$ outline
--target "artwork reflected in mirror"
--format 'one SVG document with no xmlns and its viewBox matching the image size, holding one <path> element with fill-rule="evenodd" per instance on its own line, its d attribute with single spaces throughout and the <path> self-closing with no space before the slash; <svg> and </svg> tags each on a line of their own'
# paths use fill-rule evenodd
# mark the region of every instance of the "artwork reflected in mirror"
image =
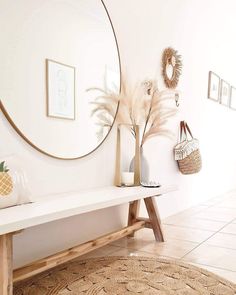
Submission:
<svg viewBox="0 0 236 295">
<path fill-rule="evenodd" d="M 76 71 L 75 67 L 63 64 L 52 60 L 46 59 L 47 95 L 47 114 L 49 117 L 67 119 L 75 120 L 75 71 Z"/>
<path fill-rule="evenodd" d="M 182 66 L 181 55 L 179 55 L 177 51 L 170 47 L 169 47 L 164 50 L 162 57 L 162 73 L 166 87 L 169 88 L 173 89 L 177 87 L 179 80 L 180 74 L 181 76 Z"/>
<path fill-rule="evenodd" d="M 118 104 L 114 104 L 114 116 L 109 118 L 109 125 L 105 126 L 101 132 L 96 118 L 92 114 L 94 107 L 94 103 L 101 94 L 99 91 L 86 91 L 91 88 L 104 89 L 104 83 L 119 94 L 120 88 L 120 60 L 117 42 L 113 27 L 104 4 L 102 0 L 62 0 L 58 1 L 50 0 L 18 0 L 12 6 L 8 0 L 1 0 L 0 5 L 0 34 L 1 38 L 0 55 L 0 75 L 1 83 L 0 87 L 1 109 L 17 132 L 32 146 L 43 153 L 56 158 L 65 159 L 73 159 L 82 157 L 92 152 L 104 141 L 113 125 Z M 45 62 L 48 58 L 48 68 L 45 72 Z"/>
</svg>

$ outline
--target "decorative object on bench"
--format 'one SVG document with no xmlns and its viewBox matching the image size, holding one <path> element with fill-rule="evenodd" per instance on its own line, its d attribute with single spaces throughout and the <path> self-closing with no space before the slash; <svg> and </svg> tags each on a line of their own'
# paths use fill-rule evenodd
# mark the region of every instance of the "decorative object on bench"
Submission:
<svg viewBox="0 0 236 295">
<path fill-rule="evenodd" d="M 6 161 L 4 161 L 0 163 L 0 197 L 4 197 L 9 195 L 12 192 L 13 188 L 13 182 L 12 178 L 8 172 L 9 172 L 9 170 L 6 165 L 5 162 Z"/>
<path fill-rule="evenodd" d="M 144 155 L 143 149 L 144 143 L 155 136 L 166 136 L 172 139 L 174 134 L 166 126 L 167 121 L 176 114 L 177 108 L 172 106 L 172 101 L 175 101 L 175 106 L 178 106 L 178 92 L 170 90 L 159 91 L 154 80 L 146 80 L 141 83 L 137 83 L 136 87 L 131 87 L 123 77 L 120 94 L 118 95 L 106 87 L 106 82 L 104 88 L 104 89 L 91 88 L 90 90 L 99 90 L 100 95 L 95 103 L 94 114 L 96 114 L 102 126 L 106 125 L 110 126 L 110 122 L 109 117 L 114 118 L 115 112 L 113 104 L 119 102 L 119 107 L 117 121 L 120 124 L 129 125 L 133 126 L 137 124 L 139 126 L 140 134 L 140 151 L 141 181 L 146 183 L 150 181 L 149 176 L 149 167 L 148 162 Z M 131 161 L 130 165 L 129 172 L 134 172 L 134 161 Z M 115 183 L 120 183 L 118 175 L 116 179 Z M 117 166 L 118 171 L 121 169 Z M 133 133 L 135 137 L 135 132 L 133 132 Z"/>
<path fill-rule="evenodd" d="M 121 173 L 121 185 L 128 186 L 133 186 L 134 184 L 134 172 L 125 172 L 127 171 Z"/>
<path fill-rule="evenodd" d="M 144 143 L 155 136 L 166 136 L 172 139 L 174 134 L 166 128 L 166 124 L 169 119 L 176 114 L 177 109 L 170 104 L 168 106 L 168 102 L 175 101 L 178 106 L 178 98 L 176 101 L 176 94 L 179 94 L 175 91 L 169 90 L 159 91 L 154 80 L 146 80 L 140 83 L 137 83 L 135 87 L 131 87 L 123 77 L 123 82 L 121 86 L 121 90 L 119 94 L 114 93 L 106 87 L 103 89 L 98 89 L 102 94 L 95 103 L 94 113 L 98 115 L 103 115 L 100 118 L 100 122 L 103 126 L 106 124 L 110 124 L 107 118 L 114 117 L 114 109 L 113 104 L 119 101 L 119 108 L 117 118 L 117 122 L 120 124 L 127 124 L 132 126 L 139 125 L 140 133 L 140 147 L 141 169 L 141 180 L 145 182 L 149 182 L 149 166 L 143 152 Z M 134 172 L 134 165 L 131 160 L 130 168 L 130 172 Z"/>
<path fill-rule="evenodd" d="M 167 88 L 172 88 L 172 89 L 177 87 L 182 70 L 182 66 L 181 55 L 178 54 L 177 50 L 174 49 L 170 47 L 169 47 L 164 50 L 162 57 L 162 73 L 164 80 L 164 82 Z"/>
<path fill-rule="evenodd" d="M 119 102 L 119 108 L 117 118 L 117 122 L 120 124 L 135 126 L 133 125 L 139 125 L 140 135 L 140 144 L 141 180 L 145 182 L 149 182 L 149 167 L 148 162 L 144 155 L 143 148 L 145 142 L 151 138 L 158 136 L 166 136 L 172 139 L 174 134 L 170 130 L 166 128 L 166 124 L 169 119 L 176 114 L 177 109 L 170 104 L 168 106 L 168 102 L 175 101 L 177 107 L 178 105 L 178 92 L 170 90 L 159 91 L 156 85 L 156 82 L 152 80 L 146 80 L 140 83 L 137 83 L 135 87 L 132 88 L 127 81 L 123 77 L 122 81 L 121 90 L 119 94 L 115 93 L 108 88 L 107 88 L 105 83 L 104 89 L 91 88 L 90 90 L 98 90 L 101 95 L 94 103 L 95 107 L 93 113 L 97 115 L 98 121 L 103 126 L 110 125 L 109 117 L 114 118 L 115 112 L 113 104 Z M 134 165 L 132 160 L 130 166 L 130 172 L 134 172 Z"/>
<path fill-rule="evenodd" d="M 139 138 L 139 126 L 135 125 L 123 124 L 119 124 L 117 128 L 117 138 L 116 157 L 115 186 L 135 186 L 140 185 L 140 161 Z M 130 163 L 129 158 L 134 160 L 134 169 L 131 173 L 128 168 Z M 131 141 L 128 140 L 132 133 L 133 139 L 133 144 L 131 148 Z M 133 182 L 132 178 L 133 176 Z M 128 130 L 128 135 L 127 133 Z"/>
<path fill-rule="evenodd" d="M 30 193 L 28 189 L 27 180 L 25 173 L 22 170 L 19 163 L 17 163 L 18 159 L 14 156 L 7 156 L 1 159 L 0 170 L 0 209 L 16 205 L 18 205 L 30 202 Z"/>
<path fill-rule="evenodd" d="M 118 295 L 145 294 L 149 295 L 162 294 L 180 294 L 193 295 L 197 294 L 214 295 L 232 295 L 236 294 L 236 285 L 208 271 L 192 265 L 173 260 L 157 258 L 135 257 L 104 257 L 84 260 L 77 260 L 41 274 L 21 283 L 16 284 L 14 291 L 14 295 L 28 295 L 32 294 L 57 295 L 71 295 L 75 294 L 94 295 L 106 294 L 109 295 L 113 294 Z"/>
<path fill-rule="evenodd" d="M 156 188 L 161 186 L 160 183 L 158 183 L 154 181 L 151 181 L 147 182 L 141 182 L 141 184 L 143 187 L 152 188 Z"/>
<path fill-rule="evenodd" d="M 138 104 L 134 104 L 133 109 L 131 107 L 131 114 L 136 114 L 136 116 L 131 120 L 135 121 L 139 121 L 142 127 L 142 133 L 140 147 L 141 169 L 141 182 L 150 182 L 149 175 L 149 165 L 147 159 L 145 158 L 143 148 L 145 143 L 150 139 L 156 136 L 165 136 L 173 140 L 173 135 L 172 131 L 166 128 L 166 124 L 169 119 L 177 113 L 177 109 L 171 106 L 168 106 L 167 101 L 175 98 L 175 93 L 171 91 L 159 91 L 153 80 L 149 82 L 151 83 L 145 84 L 150 86 L 147 91 L 148 97 L 143 96 L 138 99 L 143 100 L 143 109 L 136 110 L 135 108 Z M 133 162 L 131 162 L 130 171 L 133 171 Z"/>
<path fill-rule="evenodd" d="M 149 182 L 149 166 L 144 154 L 143 149 L 144 143 L 155 136 L 166 136 L 172 139 L 174 134 L 166 126 L 167 121 L 176 114 L 177 110 L 178 100 L 176 97 L 177 92 L 172 90 L 159 91 L 154 80 L 146 80 L 141 83 L 137 83 L 136 87 L 131 87 L 123 77 L 123 80 L 120 93 L 118 94 L 107 88 L 105 83 L 104 89 L 91 88 L 90 90 L 98 90 L 101 94 L 95 103 L 94 114 L 96 114 L 102 126 L 110 125 L 109 117 L 114 118 L 115 114 L 114 105 L 119 101 L 119 108 L 117 118 L 117 122 L 120 124 L 129 125 L 133 126 L 137 124 L 139 126 L 140 134 L 140 151 L 141 173 L 141 182 Z M 134 172 L 134 162 L 131 160 L 129 172 Z M 171 105 L 173 100 L 175 102 L 175 106 Z"/>
<path fill-rule="evenodd" d="M 199 141 L 195 138 L 193 136 L 188 125 L 185 121 L 181 121 L 180 124 L 180 142 L 175 146 L 174 151 L 175 160 L 177 161 L 179 169 L 182 174 L 191 174 L 199 172 L 201 170 L 202 164 L 201 157 L 199 149 Z M 189 138 L 188 134 L 189 134 L 191 138 Z"/>
</svg>

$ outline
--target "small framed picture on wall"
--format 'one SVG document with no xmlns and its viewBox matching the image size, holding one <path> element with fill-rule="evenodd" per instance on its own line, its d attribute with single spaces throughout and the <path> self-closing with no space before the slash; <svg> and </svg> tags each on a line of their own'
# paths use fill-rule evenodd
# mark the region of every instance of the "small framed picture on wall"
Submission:
<svg viewBox="0 0 236 295">
<path fill-rule="evenodd" d="M 209 73 L 208 84 L 208 98 L 213 100 L 217 102 L 219 101 L 220 83 L 220 77 L 216 74 L 214 72 L 210 71 Z"/>
<path fill-rule="evenodd" d="M 221 79 L 220 96 L 220 102 L 222 105 L 229 106 L 230 99 L 230 95 L 231 89 L 230 84 L 225 81 Z"/>
<path fill-rule="evenodd" d="M 232 86 L 231 87 L 231 93 L 230 104 L 230 108 L 236 110 L 236 88 Z"/>
</svg>

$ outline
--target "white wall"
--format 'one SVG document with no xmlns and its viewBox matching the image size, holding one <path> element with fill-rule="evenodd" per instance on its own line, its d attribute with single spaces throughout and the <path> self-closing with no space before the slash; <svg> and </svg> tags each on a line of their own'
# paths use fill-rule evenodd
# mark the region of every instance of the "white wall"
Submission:
<svg viewBox="0 0 236 295">
<path fill-rule="evenodd" d="M 236 4 L 235 0 L 227 0 L 223 2 L 219 0 L 198 1 L 192 0 L 139 0 L 119 1 L 106 1 L 116 30 L 121 50 L 121 58 L 128 76 L 134 80 L 154 77 L 158 79 L 159 85 L 163 87 L 161 75 L 161 55 L 164 48 L 171 46 L 178 50 L 183 60 L 183 71 L 178 88 L 181 92 L 180 108 L 178 116 L 171 123 L 177 131 L 177 122 L 182 119 L 187 120 L 194 134 L 200 141 L 203 160 L 203 169 L 200 174 L 191 176 L 183 176 L 177 172 L 177 168 L 173 158 L 173 143 L 164 138 L 157 138 L 151 141 L 144 147 L 146 156 L 151 164 L 152 176 L 162 183 L 174 182 L 178 184 L 180 188 L 179 192 L 160 199 L 161 211 L 166 215 L 200 202 L 236 187 L 236 158 L 235 153 L 236 141 L 233 137 L 234 131 L 233 127 L 236 123 L 236 112 L 215 103 L 207 99 L 208 70 L 212 70 L 235 86 L 236 82 L 235 74 L 236 62 L 234 58 L 236 47 L 234 39 L 236 32 L 236 23 L 235 18 Z"/>
<path fill-rule="evenodd" d="M 233 127 L 236 122 L 236 113 L 207 99 L 207 78 L 209 69 L 215 71 L 225 79 L 236 85 L 235 77 L 233 72 L 236 65 L 234 57 L 235 46 L 231 38 L 235 35 L 233 21 L 233 14 L 235 10 L 235 0 L 229 0 L 221 1 L 186 0 L 105 0 L 117 33 L 123 67 L 133 82 L 139 79 L 156 77 L 160 80 L 160 67 L 161 53 L 164 48 L 170 45 L 179 50 L 183 57 L 184 67 L 179 87 L 182 92 L 179 116 L 172 123 L 177 131 L 177 121 L 183 118 L 187 120 L 191 126 L 196 137 L 200 139 L 203 158 L 203 170 L 199 175 L 183 176 L 179 174 L 173 160 L 172 149 L 174 143 L 162 138 L 152 140 L 145 148 L 146 154 L 151 163 L 151 171 L 153 176 L 159 179 L 161 183 L 177 183 L 181 189 L 177 192 L 168 196 L 160 197 L 158 201 L 160 206 L 161 215 L 166 216 L 198 203 L 211 197 L 235 188 L 236 157 L 234 152 L 236 147 L 236 143 L 233 137 L 234 132 Z M 1 137 L 0 151 L 1 155 L 10 153 L 17 154 L 25 161 L 25 169 L 30 176 L 32 191 L 38 195 L 43 195 L 61 191 L 69 191 L 82 188 L 108 185 L 112 183 L 114 172 L 115 146 L 115 134 L 114 130 L 102 147 L 94 153 L 86 158 L 74 161 L 59 161 L 44 156 L 35 151 L 19 138 L 1 115 L 0 133 Z M 64 248 L 91 237 L 105 230 L 116 228 L 125 223 L 126 206 L 116 209 L 112 208 L 87 215 L 30 229 L 15 237 L 15 247 L 16 251 L 15 264 L 18 266 L 26 262 Z M 116 221 L 113 214 L 117 215 Z"/>
</svg>

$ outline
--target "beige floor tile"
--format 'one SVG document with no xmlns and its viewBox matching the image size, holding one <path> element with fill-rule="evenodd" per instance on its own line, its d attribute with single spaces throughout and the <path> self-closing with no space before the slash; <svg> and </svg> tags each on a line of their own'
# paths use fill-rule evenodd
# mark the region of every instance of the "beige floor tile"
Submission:
<svg viewBox="0 0 236 295">
<path fill-rule="evenodd" d="M 209 208 L 208 206 L 200 205 L 198 205 L 183 211 L 176 215 L 180 215 L 184 217 L 187 217 L 195 215 L 195 214 L 203 211 L 207 209 L 208 208 Z"/>
<path fill-rule="evenodd" d="M 202 244 L 184 257 L 183 259 L 184 261 L 202 264 L 218 268 L 221 268 L 232 271 L 236 271 L 236 250 L 207 245 L 208 244 Z"/>
<path fill-rule="evenodd" d="M 236 283 L 236 272 L 231 271 L 218 268 L 212 267 L 207 265 L 203 265 L 194 263 L 190 263 L 196 266 L 211 272 L 230 281 L 234 283 Z"/>
<path fill-rule="evenodd" d="M 119 240 L 112 242 L 111 245 L 132 249 L 136 249 L 136 250 L 140 248 L 148 245 L 154 243 L 156 243 L 153 231 L 151 229 L 145 228 L 136 232 L 134 237 L 125 237 Z M 162 227 L 165 235 L 165 226 L 163 223 Z"/>
<path fill-rule="evenodd" d="M 145 228 L 141 230 L 140 230 L 135 233 L 135 238 L 140 239 L 142 239 L 148 241 L 155 241 L 155 239 L 154 234 L 152 229 Z"/>
<path fill-rule="evenodd" d="M 227 199 L 217 204 L 216 207 L 228 208 L 232 208 L 236 209 L 236 197 L 228 199 Z"/>
<path fill-rule="evenodd" d="M 157 258 L 170 259 L 172 258 L 164 256 L 153 254 L 155 253 L 151 253 L 143 251 L 139 251 L 132 249 L 121 248 L 116 251 L 112 253 L 111 253 L 107 256 L 137 256 L 150 257 Z"/>
<path fill-rule="evenodd" d="M 224 233 L 216 233 L 216 234 L 207 240 L 204 244 L 206 244 L 214 246 L 222 247 L 226 248 L 235 249 L 236 251 L 236 235 Z"/>
<path fill-rule="evenodd" d="M 234 191 L 230 191 L 224 194 L 218 196 L 214 198 L 212 198 L 201 204 L 201 205 L 208 206 L 214 206 L 218 204 L 224 200 L 228 199 L 235 196 L 236 195 L 236 191 L 232 190 Z"/>
<path fill-rule="evenodd" d="M 236 217 L 236 209 L 232 208 L 231 208 L 212 207 L 211 207 L 197 214 L 193 216 L 197 218 L 212 220 L 215 221 L 229 222 L 233 221 Z"/>
<path fill-rule="evenodd" d="M 155 238 L 152 230 L 150 229 L 143 229 L 135 233 L 135 237 L 126 237 L 116 241 L 112 243 L 112 245 L 126 248 L 133 249 L 138 249 L 141 247 L 143 247 L 150 244 L 151 243 L 155 242 Z"/>
<path fill-rule="evenodd" d="M 164 221 L 163 224 L 166 224 L 179 226 L 198 229 L 209 231 L 218 231 L 222 228 L 228 223 L 226 222 L 214 221 L 210 220 L 197 218 L 194 216 L 192 217 L 188 217 L 179 219 L 173 218 L 169 218 L 168 222 Z"/>
<path fill-rule="evenodd" d="M 168 240 L 162 243 L 153 243 L 144 247 L 139 249 L 139 251 L 142 251 L 151 253 L 157 255 L 165 256 L 178 259 L 182 257 L 196 247 L 197 247 L 198 243 L 195 243 L 187 241 L 176 240 L 172 239 L 168 239 Z"/>
<path fill-rule="evenodd" d="M 169 239 L 173 239 L 182 240 L 193 242 L 200 243 L 204 241 L 210 237 L 214 234 L 214 232 L 190 228 L 177 226 L 171 225 L 163 225 L 163 229 L 165 237 L 165 238 Z"/>
<path fill-rule="evenodd" d="M 162 226 L 165 238 L 166 240 L 173 239 L 187 241 L 198 243 L 200 243 L 212 236 L 215 232 L 213 231 L 208 231 L 177 226 L 171 225 L 167 225 L 163 224 Z M 152 230 L 148 229 L 145 229 L 141 230 L 136 233 L 134 238 L 128 238 L 126 237 L 112 243 L 111 245 L 138 250 L 139 249 L 146 246 L 151 245 L 155 242 L 154 236 Z"/>
<path fill-rule="evenodd" d="M 163 229 L 165 236 L 166 242 L 163 243 L 155 241 L 155 239 L 152 230 L 148 229 L 140 230 L 135 234 L 135 238 L 124 238 L 112 243 L 112 245 L 117 246 L 124 248 L 129 251 L 142 251 L 151 253 L 155 255 L 167 256 L 175 258 L 180 258 L 191 250 L 199 244 L 197 243 L 191 242 L 179 239 L 179 241 L 175 240 L 173 233 L 167 231 L 166 229 L 168 226 L 163 225 Z M 203 234 L 201 239 L 205 238 L 209 237 L 209 232 L 203 232 L 207 234 Z M 180 230 L 180 232 L 175 234 L 179 236 L 184 236 L 184 232 Z M 193 237 L 196 232 L 194 233 L 189 233 L 189 236 L 192 235 L 192 239 L 194 239 Z M 191 231 L 191 229 L 183 228 L 183 230 Z M 196 239 L 196 240 L 200 240 L 200 234 Z M 214 233 L 210 232 L 210 233 L 211 236 Z"/>
<path fill-rule="evenodd" d="M 168 223 L 170 221 L 174 220 L 178 220 L 189 217 L 193 216 L 198 213 L 203 211 L 208 208 L 209 208 L 208 206 L 204 206 L 198 205 L 200 206 L 196 206 L 183 211 L 177 214 L 171 216 L 164 219 L 163 218 L 163 223 Z"/>
<path fill-rule="evenodd" d="M 220 202 L 226 198 L 221 196 L 219 197 L 213 198 L 208 200 L 203 203 L 200 204 L 203 206 L 212 206 L 216 205 Z"/>
<path fill-rule="evenodd" d="M 223 228 L 220 232 L 232 234 L 236 235 L 236 223 L 232 223 L 228 225 Z"/>
</svg>

